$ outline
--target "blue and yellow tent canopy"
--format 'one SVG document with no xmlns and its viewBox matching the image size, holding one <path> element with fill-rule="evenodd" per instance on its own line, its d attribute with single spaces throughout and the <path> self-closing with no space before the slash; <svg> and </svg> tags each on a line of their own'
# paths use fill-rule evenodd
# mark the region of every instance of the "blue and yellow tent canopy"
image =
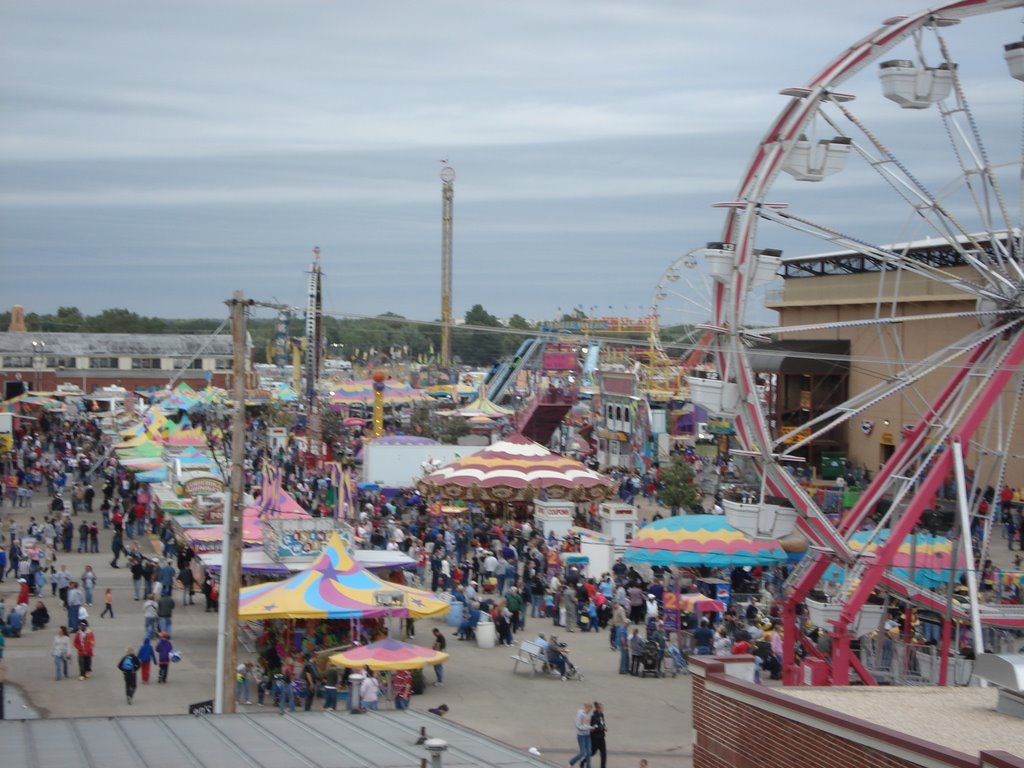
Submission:
<svg viewBox="0 0 1024 768">
<path fill-rule="evenodd" d="M 241 589 L 239 620 L 278 619 L 352 619 L 379 618 L 388 616 L 424 618 L 448 612 L 449 606 L 429 592 L 399 585 L 379 579 L 354 560 L 340 537 L 334 533 L 323 551 L 307 570 L 285 580 Z M 375 592 L 405 592 L 405 607 L 386 608 L 376 603 Z"/>
</svg>

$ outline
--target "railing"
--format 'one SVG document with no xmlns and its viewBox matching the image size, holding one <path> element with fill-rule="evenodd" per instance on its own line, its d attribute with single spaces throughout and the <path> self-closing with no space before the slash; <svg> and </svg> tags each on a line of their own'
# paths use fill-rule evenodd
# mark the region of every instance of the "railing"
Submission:
<svg viewBox="0 0 1024 768">
<path fill-rule="evenodd" d="M 877 682 L 911 686 L 938 686 L 941 668 L 941 657 L 938 646 L 907 642 L 882 635 L 871 638 L 862 638 L 860 645 L 860 660 Z M 969 684 L 973 671 L 973 660 L 955 654 L 950 657 L 947 675 L 948 685 L 965 686 Z"/>
</svg>

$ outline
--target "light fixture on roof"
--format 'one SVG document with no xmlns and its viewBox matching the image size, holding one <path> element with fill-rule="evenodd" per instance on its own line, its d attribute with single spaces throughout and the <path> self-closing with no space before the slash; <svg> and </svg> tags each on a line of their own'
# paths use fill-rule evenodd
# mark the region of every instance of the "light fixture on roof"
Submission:
<svg viewBox="0 0 1024 768">
<path fill-rule="evenodd" d="M 442 755 L 448 748 L 448 744 L 445 740 L 438 738 L 431 738 L 426 740 L 423 746 L 431 755 L 431 768 L 441 768 L 442 762 Z"/>
<path fill-rule="evenodd" d="M 805 135 L 801 134 L 797 141 L 791 147 L 782 166 L 782 170 L 791 175 L 797 180 L 814 182 L 821 181 L 826 177 L 837 173 L 843 169 L 851 148 L 851 138 L 839 136 L 829 139 L 823 139 L 812 145 Z"/>
<path fill-rule="evenodd" d="M 905 109 L 924 109 L 945 99 L 951 92 L 956 64 L 943 63 L 935 67 L 918 68 L 912 60 L 897 59 L 881 62 L 879 74 L 882 83 L 883 95 Z"/>
<path fill-rule="evenodd" d="M 1004 46 L 1004 58 L 1007 63 L 1011 76 L 1018 80 L 1024 81 L 1024 40 L 1011 43 Z"/>
</svg>

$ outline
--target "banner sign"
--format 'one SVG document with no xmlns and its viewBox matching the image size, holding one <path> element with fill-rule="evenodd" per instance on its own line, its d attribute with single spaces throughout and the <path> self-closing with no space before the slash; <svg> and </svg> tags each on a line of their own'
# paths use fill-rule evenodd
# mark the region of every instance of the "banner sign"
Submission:
<svg viewBox="0 0 1024 768">
<path fill-rule="evenodd" d="M 310 562 L 323 551 L 332 534 L 337 530 L 343 539 L 351 546 L 352 540 L 349 526 L 338 527 L 333 519 L 327 518 L 297 519 L 278 519 L 263 519 L 263 545 L 265 553 L 273 560 L 280 563 Z"/>
<path fill-rule="evenodd" d="M 662 603 L 664 626 L 666 631 L 678 631 L 680 627 L 679 595 L 675 592 L 668 591 L 663 593 L 662 598 Z"/>
</svg>

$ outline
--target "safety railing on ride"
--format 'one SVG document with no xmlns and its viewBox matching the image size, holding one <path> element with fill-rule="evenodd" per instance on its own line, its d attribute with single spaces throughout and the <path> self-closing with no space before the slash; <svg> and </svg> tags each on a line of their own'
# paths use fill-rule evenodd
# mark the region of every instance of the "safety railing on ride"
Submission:
<svg viewBox="0 0 1024 768">
<path fill-rule="evenodd" d="M 934 645 L 915 643 L 880 635 L 873 638 L 862 638 L 860 644 L 860 660 L 879 684 L 934 686 L 939 684 L 941 669 L 941 659 L 939 648 Z M 965 686 L 969 684 L 973 671 L 973 660 L 957 654 L 950 658 L 946 681 L 950 685 Z"/>
</svg>

